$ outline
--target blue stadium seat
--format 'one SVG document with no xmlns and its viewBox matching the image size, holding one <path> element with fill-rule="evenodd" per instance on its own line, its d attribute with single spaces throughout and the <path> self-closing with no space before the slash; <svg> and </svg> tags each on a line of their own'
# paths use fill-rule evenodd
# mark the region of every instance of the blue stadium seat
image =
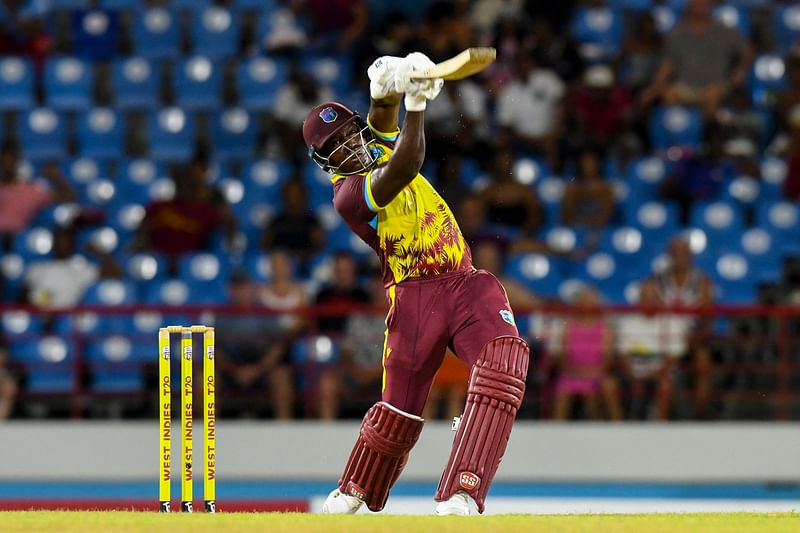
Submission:
<svg viewBox="0 0 800 533">
<path fill-rule="evenodd" d="M 63 158 L 66 152 L 67 132 L 65 116 L 47 107 L 32 109 L 21 114 L 17 125 L 19 141 L 24 157 L 33 160 L 58 159 Z"/>
<path fill-rule="evenodd" d="M 188 11 L 192 12 L 206 9 L 213 4 L 212 0 L 172 0 L 170 5 L 175 9 L 181 11 Z"/>
<path fill-rule="evenodd" d="M 83 9 L 87 8 L 89 4 L 89 0 L 50 0 L 51 8 L 57 10 L 72 10 Z"/>
<path fill-rule="evenodd" d="M 690 225 L 702 229 L 710 240 L 717 242 L 729 242 L 743 231 L 744 225 L 742 210 L 735 204 L 718 201 L 712 202 L 701 202 L 693 205 L 690 215 Z"/>
<path fill-rule="evenodd" d="M 63 337 L 49 335 L 37 340 L 28 341 L 12 342 L 10 348 L 11 357 L 22 362 L 26 369 L 27 380 L 26 389 L 29 393 L 40 394 L 67 393 L 72 391 L 76 383 L 74 372 L 74 366 L 72 362 L 73 354 L 72 346 Z"/>
<path fill-rule="evenodd" d="M 629 165 L 627 171 L 627 182 L 631 196 L 640 199 L 652 199 L 656 197 L 664 179 L 667 174 L 667 165 L 661 158 L 655 157 L 647 157 L 636 160 Z"/>
<path fill-rule="evenodd" d="M 773 202 L 783 198 L 782 188 L 787 175 L 787 165 L 784 159 L 772 156 L 768 156 L 761 161 L 760 168 L 762 180 L 761 181 L 761 189 L 758 201 Z"/>
<path fill-rule="evenodd" d="M 679 228 L 678 217 L 678 208 L 674 205 L 656 201 L 651 201 L 641 204 L 633 201 L 628 203 L 624 206 L 625 220 L 626 224 L 636 227 L 641 231 L 645 242 L 651 250 L 658 250 L 663 249 L 672 237 L 677 233 Z"/>
<path fill-rule="evenodd" d="M 138 253 L 126 258 L 122 261 L 123 267 L 129 279 L 136 283 L 139 289 L 139 295 L 152 304 L 155 297 L 153 293 L 145 294 L 140 290 L 146 286 L 150 288 L 151 282 L 158 281 L 164 282 L 167 278 L 167 266 L 164 260 L 160 256 L 146 253 Z"/>
<path fill-rule="evenodd" d="M 26 263 L 21 255 L 14 253 L 4 253 L 0 258 L 0 271 L 3 281 L 0 285 L 0 302 L 13 302 L 17 301 L 24 284 L 24 278 Z"/>
<path fill-rule="evenodd" d="M 729 28 L 739 31 L 745 37 L 749 37 L 751 29 L 751 23 L 749 13 L 746 9 L 741 9 L 736 6 L 728 4 L 719 5 L 714 9 L 713 16 L 716 21 Z"/>
<path fill-rule="evenodd" d="M 124 203 L 129 204 L 133 203 L 144 204 L 148 203 L 151 199 L 150 188 L 161 178 L 165 175 L 165 170 L 163 166 L 157 162 L 146 158 L 137 158 L 126 161 L 122 166 L 117 178 L 117 184 Z"/>
<path fill-rule="evenodd" d="M 77 138 L 80 153 L 84 156 L 99 159 L 120 159 L 125 150 L 125 116 L 109 108 L 101 108 L 97 107 L 81 114 L 78 121 L 77 130 Z"/>
<path fill-rule="evenodd" d="M 120 110 L 142 110 L 153 109 L 158 106 L 159 100 L 160 71 L 158 67 L 147 59 L 142 57 L 132 57 L 125 59 L 120 59 L 112 62 L 111 71 L 111 79 L 115 104 Z"/>
<path fill-rule="evenodd" d="M 546 218 L 547 225 L 554 226 L 560 222 L 560 209 L 566 186 L 565 182 L 562 178 L 554 176 L 549 176 L 539 180 L 535 187 L 538 195 L 544 207 L 547 214 Z"/>
<path fill-rule="evenodd" d="M 702 138 L 702 121 L 698 109 L 678 106 L 660 106 L 654 110 L 650 118 L 650 135 L 653 146 L 656 150 L 665 150 L 673 146 L 695 146 L 699 144 Z"/>
<path fill-rule="evenodd" d="M 784 54 L 788 52 L 800 36 L 800 5 L 793 4 L 775 8 L 773 12 L 773 35 L 780 54 Z"/>
<path fill-rule="evenodd" d="M 588 60 L 593 61 L 608 59 L 612 57 L 620 47 L 622 38 L 622 23 L 620 14 L 607 7 L 577 8 L 572 21 L 571 30 L 573 35 L 580 45 L 581 55 Z"/>
<path fill-rule="evenodd" d="M 608 228 L 602 235 L 600 249 L 614 256 L 617 267 L 626 279 L 637 279 L 650 275 L 650 260 L 653 254 L 651 243 L 646 242 L 641 231 L 634 226 L 624 226 L 615 228 Z"/>
<path fill-rule="evenodd" d="M 245 188 L 247 197 L 255 197 L 261 200 L 265 200 L 278 205 L 280 201 L 280 191 L 283 185 L 291 174 L 292 170 L 290 165 L 287 161 L 283 161 L 271 159 L 252 160 L 247 166 L 243 174 L 243 181 Z"/>
<path fill-rule="evenodd" d="M 214 6 L 196 10 L 192 18 L 192 37 L 194 53 L 208 57 L 214 60 L 227 58 L 236 55 L 239 46 L 240 36 L 240 29 L 239 18 L 236 13 L 219 6 Z"/>
<path fill-rule="evenodd" d="M 775 239 L 784 254 L 800 254 L 800 242 L 797 237 L 800 233 L 800 208 L 795 204 L 783 200 L 769 204 L 762 204 L 756 212 L 756 218 L 757 226 L 766 230 Z"/>
<path fill-rule="evenodd" d="M 333 191 L 330 182 L 330 175 L 323 171 L 314 162 L 307 160 L 304 165 L 303 172 L 303 179 L 308 192 L 309 205 L 314 209 L 331 203 L 333 195 Z"/>
<path fill-rule="evenodd" d="M 12 56 L 6 56 L 0 60 L 0 110 L 17 110 L 28 109 L 34 106 L 34 77 L 32 64 L 29 60 Z"/>
<path fill-rule="evenodd" d="M 179 266 L 179 277 L 190 286 L 191 293 L 196 295 L 201 300 L 208 303 L 225 301 L 226 297 L 225 289 L 230 269 L 230 265 L 226 261 L 222 261 L 219 256 L 205 252 L 199 253 L 187 254 L 180 259 Z"/>
<path fill-rule="evenodd" d="M 23 310 L 6 310 L 0 316 L 0 332 L 6 341 L 11 342 L 29 341 L 36 340 L 42 331 L 42 324 L 40 316 Z"/>
<path fill-rule="evenodd" d="M 112 10 L 104 9 L 101 5 L 100 9 L 77 10 L 72 13 L 72 32 L 73 52 L 79 57 L 95 61 L 106 61 L 113 58 L 117 52 L 119 36 L 119 26 L 117 13 Z"/>
<path fill-rule="evenodd" d="M 555 260 L 544 255 L 535 253 L 514 255 L 505 262 L 504 273 L 508 276 L 524 284 L 535 294 L 544 297 L 554 298 L 558 296 L 558 288 L 562 278 L 562 272 Z"/>
<path fill-rule="evenodd" d="M 286 82 L 288 75 L 288 67 L 285 61 L 263 57 L 256 57 L 239 63 L 237 79 L 241 105 L 250 110 L 257 111 L 272 110 L 279 90 Z"/>
<path fill-rule="evenodd" d="M 671 30 L 675 25 L 679 17 L 679 12 L 669 5 L 660 4 L 653 7 L 652 12 L 657 30 L 663 34 L 665 34 Z"/>
<path fill-rule="evenodd" d="M 758 106 L 764 107 L 773 105 L 778 93 L 784 90 L 787 84 L 785 76 L 786 67 L 783 59 L 780 55 L 772 54 L 764 54 L 759 56 L 753 61 L 747 81 L 750 96 L 754 104 Z"/>
<path fill-rule="evenodd" d="M 100 0 L 100 6 L 106 9 L 111 10 L 132 10 L 139 6 L 142 3 L 138 0 Z"/>
<path fill-rule="evenodd" d="M 761 186 L 758 179 L 747 176 L 737 176 L 725 187 L 723 199 L 728 202 L 740 206 L 749 206 L 758 202 L 761 191 Z"/>
<path fill-rule="evenodd" d="M 762 282 L 776 282 L 780 280 L 782 273 L 782 254 L 778 243 L 768 232 L 761 228 L 752 228 L 743 232 L 739 240 L 739 252 L 747 258 L 757 281 Z"/>
<path fill-rule="evenodd" d="M 343 95 L 349 92 L 351 87 L 351 60 L 349 56 L 343 54 L 332 55 L 303 54 L 301 62 L 301 68 L 307 72 L 322 85 L 333 89 L 334 93 L 338 95 Z"/>
<path fill-rule="evenodd" d="M 90 64 L 76 57 L 55 57 L 48 60 L 45 66 L 44 77 L 45 104 L 54 109 L 67 111 L 84 110 L 91 106 L 91 98 L 94 82 L 94 69 Z"/>
<path fill-rule="evenodd" d="M 131 280 L 103 279 L 88 288 L 81 301 L 82 305 L 92 305 L 112 307 L 126 305 L 132 305 L 138 302 L 138 289 Z M 109 333 L 126 333 L 130 331 L 130 319 L 127 315 L 101 314 L 97 316 L 96 327 L 88 330 L 82 327 L 81 331 L 86 334 Z"/>
<path fill-rule="evenodd" d="M 717 259 L 711 272 L 716 291 L 716 298 L 719 303 L 726 304 L 752 304 L 756 302 L 757 281 L 746 257 L 736 253 L 726 253 Z"/>
<path fill-rule="evenodd" d="M 220 104 L 222 88 L 222 75 L 220 66 L 207 57 L 196 55 L 176 64 L 174 86 L 177 105 L 187 110 L 209 110 L 217 108 Z"/>
<path fill-rule="evenodd" d="M 639 11 L 649 11 L 653 8 L 651 0 L 612 0 L 608 3 L 610 7 L 616 10 Z"/>
<path fill-rule="evenodd" d="M 292 360 L 294 364 L 301 366 L 312 364 L 330 364 L 335 363 L 339 360 L 340 348 L 338 340 L 334 337 L 326 335 L 312 335 L 303 336 L 292 344 L 291 353 Z"/>
<path fill-rule="evenodd" d="M 252 156 L 255 152 L 258 130 L 257 117 L 242 108 L 230 108 L 216 112 L 213 117 L 212 134 L 212 143 L 215 155 L 220 158 L 225 159 L 235 158 L 244 159 Z"/>
<path fill-rule="evenodd" d="M 133 342 L 128 336 L 119 334 L 90 339 L 86 349 L 86 354 L 89 365 L 90 381 L 89 389 L 93 392 L 112 392 L 116 393 L 139 392 L 144 389 L 144 361 L 148 354 L 136 349 L 138 343 Z M 158 353 L 156 348 L 151 354 Z"/>
<path fill-rule="evenodd" d="M 180 35 L 179 21 L 175 13 L 160 7 L 152 7 L 136 14 L 133 25 L 132 38 L 134 49 L 136 54 L 147 58 L 157 60 L 174 59 L 179 55 Z"/>
<path fill-rule="evenodd" d="M 245 195 L 241 206 L 234 211 L 238 226 L 246 236 L 249 243 L 260 243 L 265 227 L 276 211 L 276 201 Z"/>
<path fill-rule="evenodd" d="M 252 10 L 257 9 L 263 12 L 271 12 L 275 7 L 275 0 L 234 0 L 234 6 L 239 9 L 247 9 Z"/>
<path fill-rule="evenodd" d="M 195 149 L 195 129 L 194 116 L 177 107 L 168 107 L 152 113 L 149 115 L 148 133 L 151 157 L 157 160 L 170 160 L 185 161 L 189 159 Z"/>
<path fill-rule="evenodd" d="M 48 258 L 52 250 L 53 242 L 53 235 L 50 229 L 42 227 L 33 227 L 16 234 L 12 249 L 13 253 L 17 254 L 27 262 Z"/>
</svg>

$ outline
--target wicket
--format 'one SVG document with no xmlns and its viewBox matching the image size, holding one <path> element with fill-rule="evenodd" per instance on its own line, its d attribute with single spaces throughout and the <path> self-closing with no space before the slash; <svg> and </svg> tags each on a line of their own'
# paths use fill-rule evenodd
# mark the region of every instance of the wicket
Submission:
<svg viewBox="0 0 800 533">
<path fill-rule="evenodd" d="M 205 512 L 216 513 L 216 466 L 215 462 L 216 442 L 215 365 L 215 333 L 213 327 L 195 325 L 190 327 L 173 326 L 159 328 L 159 371 L 160 393 L 159 409 L 160 431 L 160 446 L 159 499 L 161 512 L 171 512 L 172 446 L 172 393 L 171 370 L 171 334 L 180 334 L 181 374 L 180 410 L 181 419 L 181 512 L 193 512 L 193 333 L 203 334 L 203 437 L 204 441 L 203 456 L 203 492 Z"/>
</svg>

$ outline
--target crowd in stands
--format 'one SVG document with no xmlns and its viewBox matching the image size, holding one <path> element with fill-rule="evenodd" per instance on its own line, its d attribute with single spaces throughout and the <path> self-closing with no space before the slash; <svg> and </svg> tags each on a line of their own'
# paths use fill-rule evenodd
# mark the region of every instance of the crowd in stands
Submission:
<svg viewBox="0 0 800 533">
<path fill-rule="evenodd" d="M 722 362 L 775 362 L 774 339 L 757 344 L 712 341 L 735 334 L 753 339 L 775 332 L 765 320 L 736 321 L 662 312 L 665 306 L 705 312 L 717 304 L 795 303 L 800 285 L 791 259 L 800 255 L 800 42 L 800 5 L 769 0 L 561 0 L 407 0 L 401 3 L 372 0 L 4 0 L 0 5 L 0 249 L 2 324 L 0 331 L 0 418 L 31 415 L 25 404 L 44 392 L 150 393 L 156 329 L 163 319 L 210 320 L 217 328 L 222 416 L 357 418 L 380 394 L 385 302 L 375 255 L 349 231 L 332 209 L 330 180 L 308 160 L 300 126 L 310 106 L 335 98 L 364 114 L 369 107 L 366 68 L 375 57 L 421 51 L 437 62 L 471 46 L 495 46 L 498 60 L 480 75 L 449 83 L 426 111 L 427 156 L 423 172 L 453 209 L 478 266 L 502 279 L 522 330 L 536 352 L 524 417 L 650 419 L 777 416 L 769 401 L 743 413 L 720 400 L 720 394 L 741 389 L 775 391 L 775 379 L 714 369 Z M 467 368 L 448 353 L 425 411 L 433 418 L 457 416 L 465 397 Z M 159 317 L 70 314 L 75 305 L 225 306 L 224 311 Z M 98 390 L 91 363 L 94 352 L 101 365 L 123 362 L 122 380 Z M 638 304 L 635 312 L 609 314 L 606 304 Z M 784 381 L 784 392 L 800 383 L 797 372 Z M 128 412 L 149 414 L 150 404 L 135 404 Z M 796 345 L 783 362 L 800 360 Z"/>
</svg>

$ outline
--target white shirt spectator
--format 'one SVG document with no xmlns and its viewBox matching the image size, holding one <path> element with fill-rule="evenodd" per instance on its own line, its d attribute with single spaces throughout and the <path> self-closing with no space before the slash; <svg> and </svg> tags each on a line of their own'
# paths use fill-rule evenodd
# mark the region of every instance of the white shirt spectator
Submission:
<svg viewBox="0 0 800 533">
<path fill-rule="evenodd" d="M 475 125 L 474 130 L 476 136 L 480 139 L 488 139 L 489 133 L 489 121 L 487 115 L 486 91 L 473 82 L 465 80 L 460 82 L 457 88 L 459 102 L 454 102 L 447 90 L 443 90 L 435 100 L 428 102 L 426 110 L 426 121 L 436 124 L 443 133 L 457 134 L 459 127 L 459 114 L 455 110 L 458 104 L 465 115 Z"/>
<path fill-rule="evenodd" d="M 556 73 L 548 69 L 537 69 L 530 74 L 526 83 L 521 80 L 513 80 L 502 88 L 498 97 L 498 105 L 497 118 L 500 125 L 509 128 L 519 135 L 527 137 L 541 137 L 552 131 L 558 116 L 559 103 L 565 93 L 565 85 Z"/>
<path fill-rule="evenodd" d="M 619 317 L 617 321 L 617 349 L 622 356 L 629 357 L 633 376 L 639 378 L 652 376 L 660 367 L 663 359 L 667 357 L 674 358 L 682 357 L 687 351 L 687 338 L 692 323 L 683 317 L 674 315 L 658 315 L 650 316 L 642 314 L 630 314 Z"/>
<path fill-rule="evenodd" d="M 301 126 L 308 112 L 309 108 L 316 104 L 305 102 L 301 97 L 297 87 L 289 83 L 279 89 L 274 108 L 275 117 L 289 125 Z M 322 87 L 319 91 L 317 99 L 320 102 L 329 101 L 334 99 L 334 95 L 330 89 L 326 87 Z"/>
<path fill-rule="evenodd" d="M 62 308 L 71 307 L 79 304 L 86 290 L 99 279 L 99 268 L 81 255 L 74 255 L 67 259 L 57 259 L 35 262 L 28 267 L 25 278 L 26 283 L 30 289 L 32 303 L 39 306 L 49 308 Z"/>
</svg>

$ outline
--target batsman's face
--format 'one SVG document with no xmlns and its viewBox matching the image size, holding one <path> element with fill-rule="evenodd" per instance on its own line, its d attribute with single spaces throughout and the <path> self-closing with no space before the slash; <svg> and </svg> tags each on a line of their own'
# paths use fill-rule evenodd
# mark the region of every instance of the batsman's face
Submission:
<svg viewBox="0 0 800 533">
<path fill-rule="evenodd" d="M 360 127 L 359 123 L 353 122 L 333 137 L 330 142 L 331 146 L 329 158 L 330 165 L 334 172 L 343 175 L 360 173 L 370 168 L 373 164 L 374 160 L 369 151 L 365 128 Z"/>
</svg>

